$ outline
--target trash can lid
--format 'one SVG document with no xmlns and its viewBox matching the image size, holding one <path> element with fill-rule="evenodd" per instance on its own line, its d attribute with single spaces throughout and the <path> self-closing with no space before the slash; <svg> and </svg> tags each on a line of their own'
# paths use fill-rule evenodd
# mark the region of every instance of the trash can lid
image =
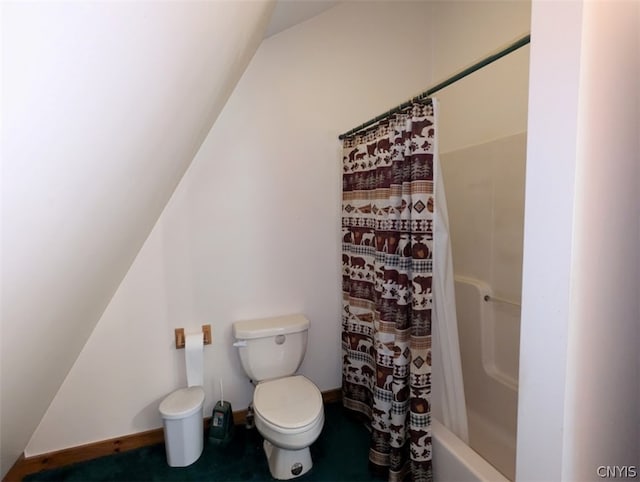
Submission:
<svg viewBox="0 0 640 482">
<path fill-rule="evenodd" d="M 200 386 L 178 389 L 167 396 L 161 403 L 159 407 L 159 411 L 164 419 L 177 419 L 186 418 L 202 408 L 204 401 L 204 389 Z"/>
</svg>

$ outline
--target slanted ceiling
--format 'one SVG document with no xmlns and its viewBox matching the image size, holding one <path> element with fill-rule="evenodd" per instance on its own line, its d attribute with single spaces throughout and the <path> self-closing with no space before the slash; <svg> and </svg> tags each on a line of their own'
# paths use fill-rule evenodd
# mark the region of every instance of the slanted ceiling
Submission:
<svg viewBox="0 0 640 482">
<path fill-rule="evenodd" d="M 2 4 L 3 112 L 2 247 L 1 472 L 3 476 L 19 456 L 94 327 L 262 39 L 273 8 L 273 0 L 241 2 L 13 3 Z"/>
</svg>

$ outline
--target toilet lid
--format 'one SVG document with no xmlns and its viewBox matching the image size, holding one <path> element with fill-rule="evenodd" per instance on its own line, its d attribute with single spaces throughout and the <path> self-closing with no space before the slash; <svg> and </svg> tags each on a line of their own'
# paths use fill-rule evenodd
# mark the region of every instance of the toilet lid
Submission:
<svg viewBox="0 0 640 482">
<path fill-rule="evenodd" d="M 256 387 L 253 401 L 255 411 L 267 421 L 277 426 L 290 429 L 304 426 L 312 423 L 322 411 L 322 397 L 320 392 L 314 384 L 303 376 L 294 376 L 262 382 Z"/>
<path fill-rule="evenodd" d="M 187 417 L 194 413 L 202 407 L 204 400 L 204 389 L 200 386 L 194 386 L 192 387 L 179 389 L 171 393 L 161 402 L 159 410 L 163 418 L 168 419 L 178 419 Z"/>
</svg>

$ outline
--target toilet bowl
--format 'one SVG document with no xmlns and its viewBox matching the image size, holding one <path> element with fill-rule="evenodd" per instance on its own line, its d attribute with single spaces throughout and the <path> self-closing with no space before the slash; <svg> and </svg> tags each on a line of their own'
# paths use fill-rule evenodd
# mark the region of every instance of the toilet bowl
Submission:
<svg viewBox="0 0 640 482">
<path fill-rule="evenodd" d="M 184 467 L 192 464 L 199 458 L 203 450 L 203 419 L 204 391 L 201 386 L 191 386 L 193 387 L 179 389 L 168 395 L 161 403 L 159 408 L 163 421 L 166 455 L 168 465 L 172 467 Z"/>
<path fill-rule="evenodd" d="M 313 383 L 303 376 L 298 375 L 260 382 L 255 389 L 253 401 L 256 427 L 261 435 L 265 438 L 264 447 L 271 473 L 276 479 L 285 480 L 300 476 L 313 468 L 309 447 L 320 435 L 324 422 L 324 413 L 321 393 Z"/>
</svg>

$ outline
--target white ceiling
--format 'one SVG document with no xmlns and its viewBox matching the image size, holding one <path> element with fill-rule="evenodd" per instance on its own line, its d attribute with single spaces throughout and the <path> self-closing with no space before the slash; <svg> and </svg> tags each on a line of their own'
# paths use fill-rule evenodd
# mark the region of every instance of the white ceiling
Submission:
<svg viewBox="0 0 640 482">
<path fill-rule="evenodd" d="M 278 0 L 272 15 L 270 23 L 265 34 L 265 38 L 271 36 L 294 25 L 302 22 L 340 3 L 340 1 L 328 0 Z"/>
</svg>

